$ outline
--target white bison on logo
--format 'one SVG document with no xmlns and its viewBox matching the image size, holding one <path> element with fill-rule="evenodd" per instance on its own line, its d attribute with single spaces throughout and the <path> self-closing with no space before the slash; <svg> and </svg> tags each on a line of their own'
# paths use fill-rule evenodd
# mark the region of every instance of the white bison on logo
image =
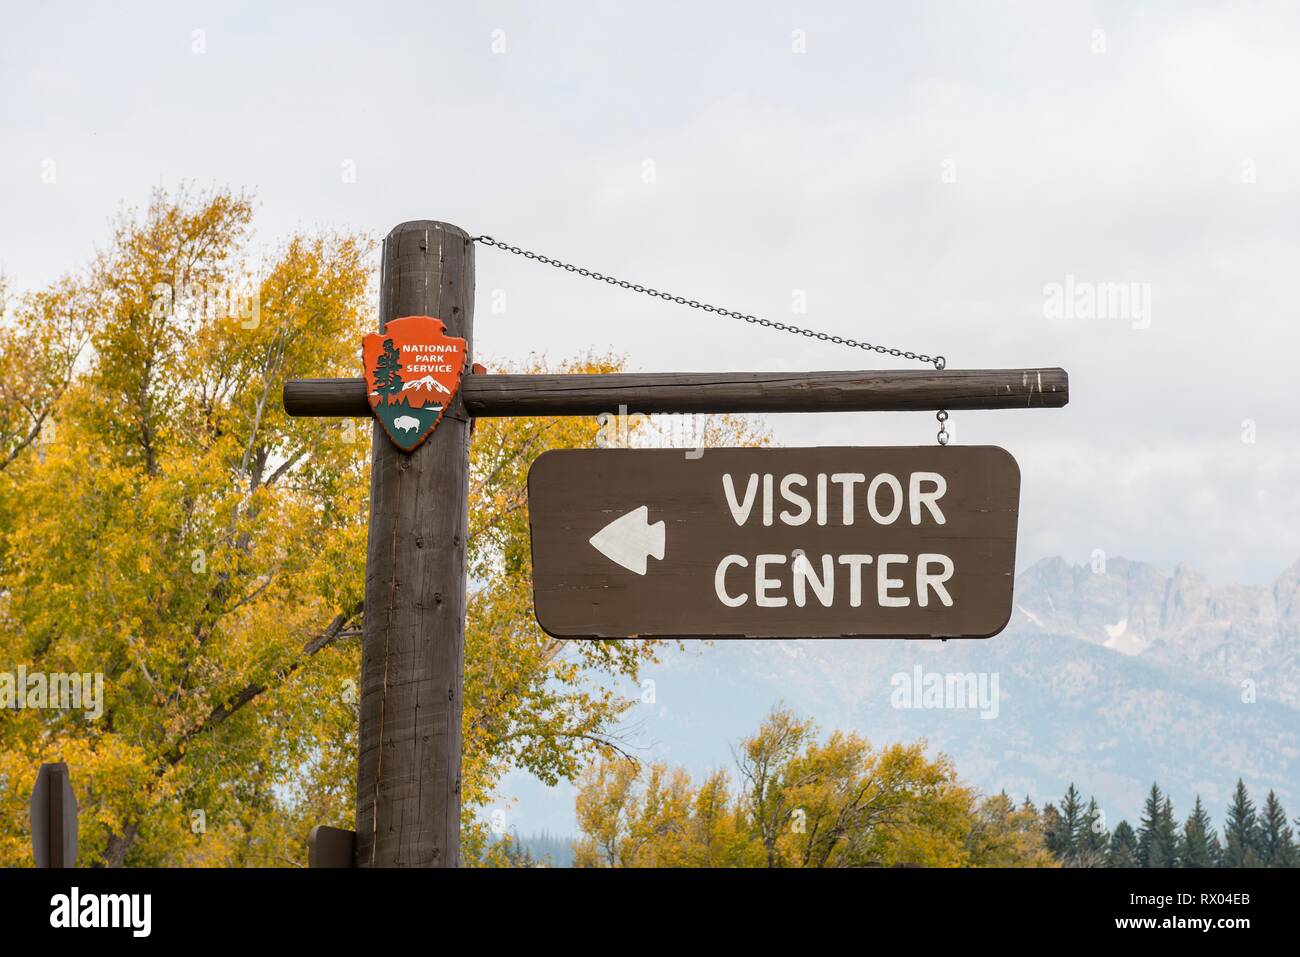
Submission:
<svg viewBox="0 0 1300 957">
<path fill-rule="evenodd" d="M 393 423 L 395 428 L 405 431 L 413 430 L 419 428 L 420 422 L 418 418 L 404 415 L 395 418 Z"/>
</svg>

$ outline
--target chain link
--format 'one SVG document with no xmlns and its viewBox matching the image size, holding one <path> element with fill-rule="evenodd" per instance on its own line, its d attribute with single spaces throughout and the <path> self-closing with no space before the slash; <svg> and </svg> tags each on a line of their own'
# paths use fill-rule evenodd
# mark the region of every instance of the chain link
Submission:
<svg viewBox="0 0 1300 957">
<path fill-rule="evenodd" d="M 934 356 L 883 346 L 746 314 L 647 287 L 558 260 L 499 241 L 489 236 L 476 236 L 472 241 L 592 279 L 670 302 L 763 327 L 849 347 L 931 364 L 942 371 L 947 363 L 943 356 Z"/>
<path fill-rule="evenodd" d="M 936 415 L 939 425 L 939 431 L 937 434 L 938 445 L 945 446 L 949 443 L 950 435 L 946 423 L 949 417 L 947 411 L 943 410 L 939 410 Z"/>
</svg>

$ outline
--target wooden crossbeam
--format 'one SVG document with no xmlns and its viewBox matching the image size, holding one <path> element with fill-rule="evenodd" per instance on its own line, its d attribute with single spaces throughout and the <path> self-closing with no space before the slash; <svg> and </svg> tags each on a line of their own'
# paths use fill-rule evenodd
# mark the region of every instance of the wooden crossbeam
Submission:
<svg viewBox="0 0 1300 957">
<path fill-rule="evenodd" d="M 466 412 L 473 417 L 540 415 L 593 415 L 625 408 L 632 413 L 725 413 L 965 410 L 1063 407 L 1069 400 L 1068 374 L 1059 367 L 1023 369 L 862 371 L 787 373 L 677 373 L 566 375 L 466 375 L 460 391 Z M 286 412 L 294 416 L 350 417 L 371 415 L 363 378 L 289 380 L 284 384 L 283 399 Z"/>
</svg>

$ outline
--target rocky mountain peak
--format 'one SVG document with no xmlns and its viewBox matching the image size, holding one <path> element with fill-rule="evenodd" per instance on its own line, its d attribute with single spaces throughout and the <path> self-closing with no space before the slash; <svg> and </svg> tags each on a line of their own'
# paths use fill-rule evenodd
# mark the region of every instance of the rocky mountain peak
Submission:
<svg viewBox="0 0 1300 957">
<path fill-rule="evenodd" d="M 1300 561 L 1284 571 L 1272 586 L 1214 585 L 1188 563 L 1181 563 L 1168 575 L 1150 564 L 1117 557 L 1075 566 L 1059 558 L 1045 559 L 1028 568 L 1016 581 L 1014 621 L 1106 647 L 1130 656 L 1142 655 L 1169 668 L 1236 684 L 1248 679 L 1255 682 L 1261 694 L 1296 706 L 1300 700 Z"/>
</svg>

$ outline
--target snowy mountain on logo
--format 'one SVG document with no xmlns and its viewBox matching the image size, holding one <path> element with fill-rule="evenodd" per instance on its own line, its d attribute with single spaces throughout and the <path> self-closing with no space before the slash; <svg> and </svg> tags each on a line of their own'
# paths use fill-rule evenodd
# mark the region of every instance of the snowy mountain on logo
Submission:
<svg viewBox="0 0 1300 957">
<path fill-rule="evenodd" d="M 404 382 L 402 386 L 403 391 L 414 389 L 426 389 L 432 391 L 435 389 L 445 394 L 450 395 L 451 391 L 430 374 L 409 382 Z"/>
</svg>

